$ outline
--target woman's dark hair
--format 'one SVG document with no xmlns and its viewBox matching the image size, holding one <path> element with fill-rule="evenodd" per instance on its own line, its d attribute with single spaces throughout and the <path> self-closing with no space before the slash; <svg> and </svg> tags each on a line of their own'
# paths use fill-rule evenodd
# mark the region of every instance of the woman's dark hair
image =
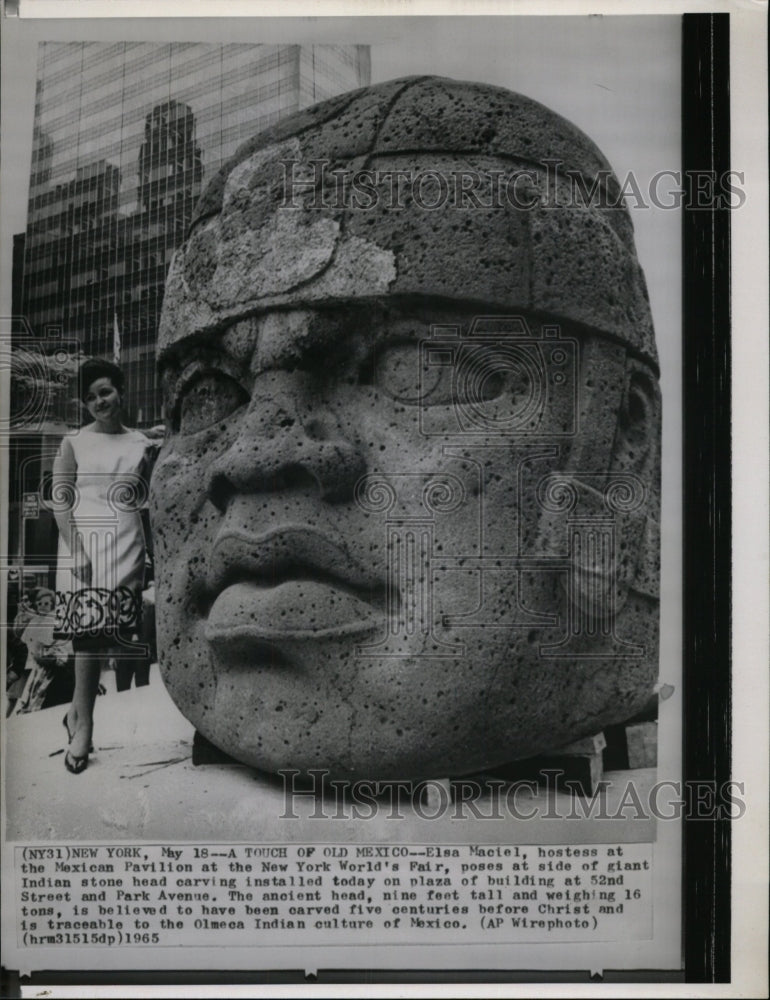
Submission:
<svg viewBox="0 0 770 1000">
<path fill-rule="evenodd" d="M 79 389 L 81 401 L 85 402 L 90 387 L 94 381 L 100 378 L 108 378 L 121 396 L 124 390 L 124 374 L 119 366 L 105 359 L 88 359 L 79 368 Z"/>
</svg>

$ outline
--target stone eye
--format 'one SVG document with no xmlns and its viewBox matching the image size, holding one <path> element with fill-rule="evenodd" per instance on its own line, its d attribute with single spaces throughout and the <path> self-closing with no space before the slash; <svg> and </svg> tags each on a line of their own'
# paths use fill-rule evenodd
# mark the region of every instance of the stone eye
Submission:
<svg viewBox="0 0 770 1000">
<path fill-rule="evenodd" d="M 383 344 L 376 353 L 371 370 L 371 383 L 383 394 L 399 402 L 414 405 L 428 405 L 452 403 L 452 385 L 451 372 L 434 367 L 430 364 L 428 352 L 423 344 L 413 340 L 405 340 Z"/>
<path fill-rule="evenodd" d="M 247 393 L 232 377 L 220 371 L 207 370 L 200 373 L 185 386 L 177 399 L 174 424 L 175 430 L 182 434 L 194 434 L 228 417 L 248 401 Z"/>
</svg>

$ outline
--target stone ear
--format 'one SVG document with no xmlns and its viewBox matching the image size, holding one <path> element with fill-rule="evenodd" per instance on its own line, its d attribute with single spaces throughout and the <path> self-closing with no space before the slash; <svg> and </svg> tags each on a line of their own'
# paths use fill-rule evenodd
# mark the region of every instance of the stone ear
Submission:
<svg viewBox="0 0 770 1000">
<path fill-rule="evenodd" d="M 611 473 L 617 475 L 630 474 L 643 483 L 645 488 L 645 500 L 638 512 L 644 522 L 640 534 L 629 530 L 629 543 L 633 538 L 633 543 L 624 555 L 629 564 L 621 569 L 631 589 L 654 600 L 659 600 L 660 535 L 661 394 L 657 375 L 649 365 L 635 358 L 627 358 L 624 394 L 619 407 L 616 432 L 611 455 Z"/>
<path fill-rule="evenodd" d="M 549 649 L 549 655 L 582 655 L 583 645 L 593 634 L 592 656 L 639 656 L 641 648 L 615 627 L 632 591 L 654 601 L 658 596 L 660 486 L 659 481 L 660 429 L 660 397 L 656 373 L 648 364 L 627 355 L 623 347 L 594 338 L 583 343 L 580 391 L 580 430 L 570 446 L 563 471 L 554 471 L 539 481 L 536 494 L 541 513 L 538 552 L 564 556 L 566 572 L 558 578 L 567 595 L 567 637 Z"/>
<path fill-rule="evenodd" d="M 657 377 L 648 365 L 634 358 L 627 358 L 624 389 L 618 412 L 616 431 L 611 452 L 610 473 L 630 473 L 639 477 L 647 486 L 651 494 L 647 499 L 648 517 L 659 501 L 659 470 L 661 402 Z"/>
</svg>

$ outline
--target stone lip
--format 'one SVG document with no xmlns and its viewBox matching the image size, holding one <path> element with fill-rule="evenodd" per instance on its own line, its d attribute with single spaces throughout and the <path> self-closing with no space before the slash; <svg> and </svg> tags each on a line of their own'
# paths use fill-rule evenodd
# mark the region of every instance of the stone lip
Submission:
<svg viewBox="0 0 770 1000">
<path fill-rule="evenodd" d="M 236 583 L 224 589 L 211 608 L 205 628 L 205 637 L 210 644 L 220 647 L 236 644 L 242 649 L 245 645 L 299 638 L 313 639 L 368 634 L 380 623 L 382 615 L 377 615 L 372 607 L 359 596 L 341 587 L 306 579 L 291 579 L 269 587 L 250 581 Z"/>
<path fill-rule="evenodd" d="M 214 544 L 207 581 L 208 587 L 214 595 L 228 583 L 237 580 L 250 579 L 268 585 L 276 585 L 291 576 L 300 576 L 333 580 L 350 589 L 367 590 L 374 594 L 384 591 L 385 582 L 351 555 L 343 544 L 315 529 L 300 525 L 289 525 L 258 534 L 232 529 L 222 533 Z"/>
</svg>

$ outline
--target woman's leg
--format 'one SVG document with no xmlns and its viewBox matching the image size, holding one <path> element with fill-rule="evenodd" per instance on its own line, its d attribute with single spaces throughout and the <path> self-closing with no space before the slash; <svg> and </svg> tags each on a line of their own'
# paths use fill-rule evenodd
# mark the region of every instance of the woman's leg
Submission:
<svg viewBox="0 0 770 1000">
<path fill-rule="evenodd" d="M 78 651 L 75 655 L 75 687 L 72 704 L 68 713 L 67 722 L 72 738 L 69 748 L 70 755 L 78 758 L 87 756 L 91 745 L 93 726 L 93 710 L 98 689 L 102 660 L 102 653 Z"/>
</svg>

